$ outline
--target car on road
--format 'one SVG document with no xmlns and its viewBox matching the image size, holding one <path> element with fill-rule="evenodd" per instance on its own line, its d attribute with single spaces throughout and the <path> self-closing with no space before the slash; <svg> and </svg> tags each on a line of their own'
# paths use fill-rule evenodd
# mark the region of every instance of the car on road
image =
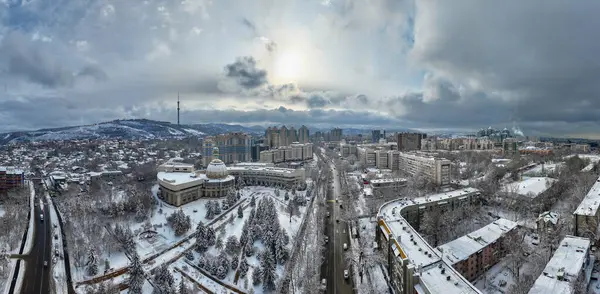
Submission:
<svg viewBox="0 0 600 294">
<path fill-rule="evenodd" d="M 344 243 L 343 245 L 343 249 L 346 250 L 348 249 L 347 243 Z"/>
<path fill-rule="evenodd" d="M 40 218 L 43 223 L 44 219 L 43 214 L 40 214 Z"/>
<path fill-rule="evenodd" d="M 343 205 L 341 203 L 339 207 L 341 208 L 339 209 L 343 209 Z"/>
<path fill-rule="evenodd" d="M 335 219 L 337 220 L 335 221 L 339 223 L 341 221 L 339 219 Z"/>
<path fill-rule="evenodd" d="M 58 240 L 58 234 L 54 234 L 54 239 L 57 240 Z"/>
<path fill-rule="evenodd" d="M 328 236 L 325 236 L 324 239 L 326 244 L 327 244 L 329 239 Z"/>
<path fill-rule="evenodd" d="M 348 270 L 344 270 L 343 275 L 344 273 L 344 279 L 348 279 L 349 275 L 349 271 Z"/>
<path fill-rule="evenodd" d="M 327 217 L 330 217 L 330 212 L 328 210 L 327 214 Z"/>
<path fill-rule="evenodd" d="M 44 261 L 44 267 L 47 267 L 48 266 L 48 262 L 46 261 Z"/>
</svg>

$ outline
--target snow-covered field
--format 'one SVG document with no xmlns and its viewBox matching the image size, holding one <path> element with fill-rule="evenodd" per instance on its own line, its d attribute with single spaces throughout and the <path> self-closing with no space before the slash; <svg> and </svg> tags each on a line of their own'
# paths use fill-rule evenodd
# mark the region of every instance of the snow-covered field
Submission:
<svg viewBox="0 0 600 294">
<path fill-rule="evenodd" d="M 539 164 L 532 168 L 527 170 L 523 173 L 524 176 L 535 175 L 540 175 L 552 173 L 556 171 L 563 166 L 563 163 L 547 163 L 543 164 Z"/>
</svg>

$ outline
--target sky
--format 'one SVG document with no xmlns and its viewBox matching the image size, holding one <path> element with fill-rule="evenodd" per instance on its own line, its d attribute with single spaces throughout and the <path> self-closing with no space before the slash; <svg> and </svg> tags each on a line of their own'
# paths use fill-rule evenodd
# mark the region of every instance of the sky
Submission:
<svg viewBox="0 0 600 294">
<path fill-rule="evenodd" d="M 143 118 L 176 122 L 177 93 L 181 99 L 181 123 L 238 123 L 247 125 L 304 124 L 323 127 L 406 128 L 425 130 L 467 132 L 490 126 L 500 127 L 517 125 L 528 135 L 543 135 L 600 138 L 600 41 L 598 37 L 600 1 L 567 2 L 556 0 L 515 1 L 369 0 L 191 0 L 174 1 L 60 0 L 0 0 L 0 132 L 88 124 L 118 119 Z"/>
</svg>

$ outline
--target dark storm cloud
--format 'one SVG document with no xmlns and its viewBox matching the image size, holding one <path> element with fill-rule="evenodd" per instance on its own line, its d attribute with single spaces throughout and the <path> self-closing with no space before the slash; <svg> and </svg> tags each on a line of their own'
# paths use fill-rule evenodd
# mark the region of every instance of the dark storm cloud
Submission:
<svg viewBox="0 0 600 294">
<path fill-rule="evenodd" d="M 262 69 L 257 68 L 256 62 L 254 58 L 249 56 L 237 58 L 235 62 L 231 64 L 225 65 L 225 73 L 227 77 L 233 79 L 241 86 L 246 89 L 254 89 L 267 84 L 267 71 Z"/>
<path fill-rule="evenodd" d="M 422 121 L 450 125 L 470 125 L 474 128 L 486 123 L 509 123 L 514 120 L 521 124 L 552 132 L 552 125 L 560 125 L 563 131 L 570 124 L 575 132 L 579 126 L 595 122 L 600 114 L 600 59 L 596 57 L 600 49 L 600 40 L 596 37 L 600 22 L 595 12 L 600 10 L 600 2 L 583 2 L 568 5 L 561 1 L 552 0 L 541 5 L 534 2 L 510 2 L 432 1 L 417 2 L 417 8 L 415 45 L 411 56 L 436 76 L 445 78 L 429 86 L 424 86 L 424 99 L 404 98 L 407 112 L 404 116 Z M 438 99 L 429 99 L 432 92 Z"/>
<path fill-rule="evenodd" d="M 69 65 L 63 62 L 61 54 L 52 48 L 45 42 L 31 40 L 21 33 L 15 32 L 10 32 L 2 41 L 0 45 L 0 66 L 4 68 L 5 73 L 10 77 L 18 77 L 26 79 L 30 82 L 51 88 L 55 88 L 65 86 L 72 86 L 78 76 L 82 77 L 87 76 L 100 80 L 106 80 L 107 76 L 105 72 L 97 66 L 93 65 L 86 65 L 76 75 L 74 71 L 69 70 Z"/>
</svg>

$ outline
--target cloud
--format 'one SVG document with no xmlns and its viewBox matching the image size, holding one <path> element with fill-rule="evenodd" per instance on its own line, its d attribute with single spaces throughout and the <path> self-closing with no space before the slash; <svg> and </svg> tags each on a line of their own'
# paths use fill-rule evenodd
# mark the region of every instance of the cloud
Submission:
<svg viewBox="0 0 600 294">
<path fill-rule="evenodd" d="M 225 65 L 225 76 L 232 79 L 236 81 L 238 85 L 245 89 L 254 89 L 261 86 L 267 84 L 267 71 L 262 69 L 257 68 L 256 62 L 254 58 L 249 56 L 237 58 L 235 62 L 231 64 Z"/>
</svg>

